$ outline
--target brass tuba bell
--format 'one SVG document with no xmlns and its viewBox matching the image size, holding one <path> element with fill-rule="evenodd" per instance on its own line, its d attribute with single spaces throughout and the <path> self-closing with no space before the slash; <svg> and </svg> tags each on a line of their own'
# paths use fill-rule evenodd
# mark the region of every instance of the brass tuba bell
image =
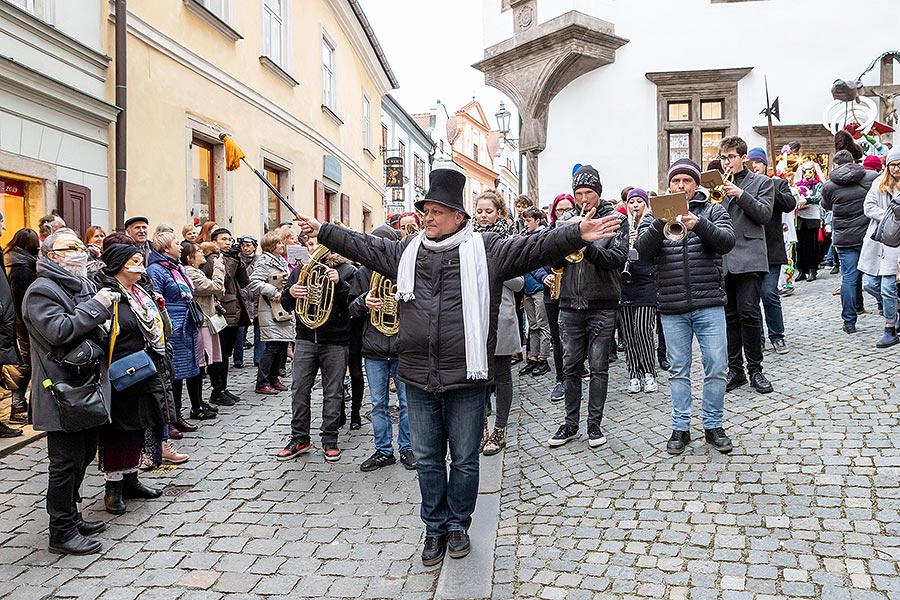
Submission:
<svg viewBox="0 0 900 600">
<path fill-rule="evenodd" d="M 382 309 L 375 311 L 370 311 L 370 324 L 384 335 L 389 337 L 395 335 L 399 330 L 398 303 L 396 297 L 397 287 L 394 282 L 377 272 L 373 272 L 370 281 L 370 292 L 374 297 L 382 302 Z"/>
<path fill-rule="evenodd" d="M 334 283 L 325 276 L 325 271 L 329 268 L 322 260 L 330 250 L 323 245 L 318 245 L 310 256 L 309 262 L 300 267 L 297 284 L 307 288 L 307 296 L 299 299 L 296 306 L 296 314 L 301 323 L 310 329 L 315 329 L 323 325 L 328 319 L 331 313 L 334 295 Z"/>
</svg>

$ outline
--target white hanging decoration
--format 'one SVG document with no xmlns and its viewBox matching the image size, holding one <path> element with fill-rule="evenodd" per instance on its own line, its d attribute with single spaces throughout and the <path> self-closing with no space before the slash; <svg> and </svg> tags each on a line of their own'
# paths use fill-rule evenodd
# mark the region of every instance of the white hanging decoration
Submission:
<svg viewBox="0 0 900 600">
<path fill-rule="evenodd" d="M 877 104 L 870 98 L 865 96 L 858 96 L 857 101 L 846 102 L 839 100 L 834 100 L 827 105 L 823 113 L 823 125 L 833 134 L 844 129 L 847 124 L 858 123 L 860 132 L 868 132 L 875 122 L 878 114 Z"/>
</svg>

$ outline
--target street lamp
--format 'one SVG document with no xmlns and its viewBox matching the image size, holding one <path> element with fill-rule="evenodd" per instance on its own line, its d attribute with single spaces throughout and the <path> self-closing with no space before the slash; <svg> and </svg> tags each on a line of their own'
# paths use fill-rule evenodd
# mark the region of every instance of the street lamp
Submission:
<svg viewBox="0 0 900 600">
<path fill-rule="evenodd" d="M 498 129 L 505 139 L 506 139 L 510 129 L 510 121 L 511 113 L 506 109 L 503 101 L 501 101 L 499 110 L 495 115 L 498 125 Z"/>
</svg>

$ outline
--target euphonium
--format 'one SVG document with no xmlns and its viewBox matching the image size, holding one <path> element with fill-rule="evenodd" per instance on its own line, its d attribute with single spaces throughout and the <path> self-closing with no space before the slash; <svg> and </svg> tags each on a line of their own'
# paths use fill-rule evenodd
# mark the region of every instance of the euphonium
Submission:
<svg viewBox="0 0 900 600">
<path fill-rule="evenodd" d="M 334 283 L 325 276 L 325 271 L 329 268 L 322 260 L 325 255 L 329 253 L 329 249 L 323 245 L 318 245 L 311 254 L 308 262 L 300 267 L 297 284 L 307 288 L 306 297 L 298 299 L 296 309 L 298 319 L 308 328 L 315 329 L 323 325 L 328 319 L 331 313 L 334 294 Z"/>
<path fill-rule="evenodd" d="M 382 303 L 382 309 L 375 311 L 370 311 L 370 324 L 387 337 L 393 336 L 399 331 L 398 302 L 396 298 L 397 288 L 396 284 L 379 273 L 373 271 L 370 281 L 370 293 Z"/>
</svg>

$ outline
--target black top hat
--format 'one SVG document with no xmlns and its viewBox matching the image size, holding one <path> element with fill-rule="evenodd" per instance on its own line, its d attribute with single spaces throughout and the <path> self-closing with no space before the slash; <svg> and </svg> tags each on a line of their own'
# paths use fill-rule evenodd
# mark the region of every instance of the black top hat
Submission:
<svg viewBox="0 0 900 600">
<path fill-rule="evenodd" d="M 449 208 L 463 213 L 466 217 L 470 217 L 463 204 L 463 197 L 466 180 L 465 174 L 455 169 L 445 168 L 438 168 L 431 171 L 430 180 L 431 185 L 424 199 L 416 202 L 415 207 L 418 211 L 423 212 L 425 202 L 436 202 Z"/>
</svg>

